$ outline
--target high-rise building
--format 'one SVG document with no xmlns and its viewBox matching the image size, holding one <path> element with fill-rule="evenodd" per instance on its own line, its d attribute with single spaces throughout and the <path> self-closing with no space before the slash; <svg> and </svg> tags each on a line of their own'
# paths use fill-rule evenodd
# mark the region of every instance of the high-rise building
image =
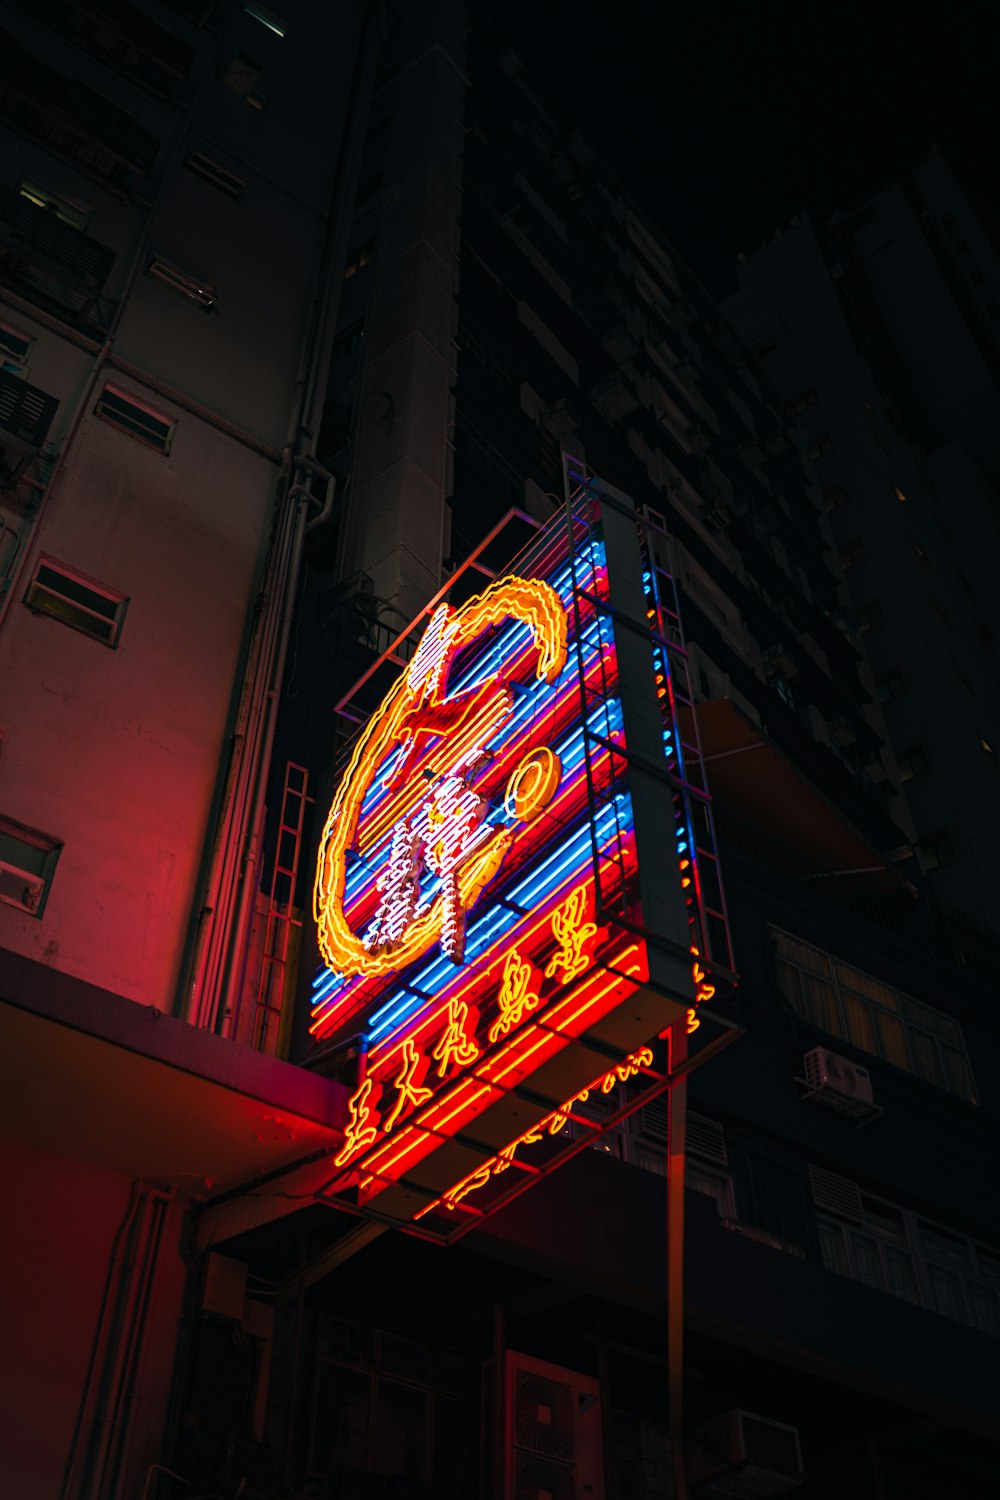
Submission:
<svg viewBox="0 0 1000 1500">
<path fill-rule="evenodd" d="M 755 355 L 599 157 L 599 119 L 568 129 L 479 10 L 447 1 L 382 15 L 367 6 L 327 19 L 247 5 L 184 20 L 168 5 L 127 7 L 135 35 L 155 24 L 196 51 L 189 114 L 171 114 L 175 191 L 208 195 L 162 230 L 170 286 L 157 273 L 160 229 L 135 256 L 131 289 L 108 287 L 138 331 L 111 383 L 177 427 L 169 454 L 151 453 L 86 390 L 66 453 L 27 455 L 18 493 L 48 486 L 0 641 L 18 667 L 3 757 L 32 740 L 0 811 L 29 853 L 2 860 L 43 887 L 35 911 L 0 905 L 5 1010 L 16 1081 L 9 1127 L 17 1197 L 18 1383 L 11 1476 L 26 1493 L 287 1496 L 563 1497 L 992 1495 L 1000 1470 L 994 1353 L 1000 1330 L 1000 1220 L 988 1189 L 998 1057 L 989 950 L 943 924 L 884 675 L 849 590 L 854 568 L 800 395 Z M 677 587 L 686 645 L 669 642 L 695 700 L 678 721 L 706 764 L 739 985 L 706 998 L 667 1091 L 628 1115 L 638 1083 L 627 1071 L 581 1100 L 559 1137 L 593 1144 L 447 1247 L 399 1229 L 331 1187 L 364 1108 L 356 1022 L 309 1031 L 317 937 L 308 915 L 311 858 L 350 740 L 411 657 L 419 632 L 396 639 L 453 578 L 464 603 L 474 552 L 481 584 L 588 488 L 618 504 Z M 135 679 L 101 687 L 89 662 L 39 709 L 28 690 L 48 664 L 31 628 L 120 664 L 140 614 L 126 546 L 135 494 L 158 496 L 133 561 L 160 582 Z M 124 16 L 65 33 L 70 7 L 10 13 L 19 47 L 135 109 L 134 129 L 155 126 L 147 96 L 90 51 Z M 62 945 L 60 891 L 72 871 L 103 913 L 119 889 L 165 913 L 158 933 L 131 912 L 115 948 L 86 914 Z M 15 261 L 0 320 L 58 351 L 90 313 L 55 314 Z M 153 756 L 184 720 L 190 684 L 199 710 L 201 796 L 160 786 Z M 86 195 L 54 172 L 51 143 L 10 181 L 43 215 Z M 84 636 L 85 586 L 129 602 L 115 652 Z M 921 475 L 911 446 L 883 437 L 893 505 L 906 516 Z M 247 288 L 223 368 L 211 365 L 213 332 L 225 311 L 223 261 Z M 181 339 L 178 273 L 218 300 Z M 162 496 L 156 484 L 197 422 L 207 435 Z M 83 575 L 69 594 L 31 572 L 37 555 Z M 256 510 L 235 486 L 238 463 L 262 468 Z M 232 522 L 214 553 L 209 538 L 208 489 Z M 101 804 L 85 768 L 118 750 Z M 246 183 L 242 198 L 206 180 L 203 160 Z M 248 349 L 268 368 L 270 403 L 247 373 Z M 209 441 L 224 444 L 218 484 L 205 485 Z M 537 1094 L 527 1126 L 552 1119 L 552 1095 Z M 146 203 L 121 209 L 140 243 Z M 58 1330 L 59 1378 L 39 1330 Z M 174 904 L 159 894 L 181 849 Z M 259 201 L 261 221 L 220 221 Z M 945 688 L 921 707 L 939 725 Z M 208 424 L 216 402 L 238 435 Z M 75 732 L 73 776 L 59 747 Z M 297 540 L 304 565 L 292 612 Z"/>
<path fill-rule="evenodd" d="M 945 926 L 961 914 L 982 927 L 978 942 L 990 948 L 1000 898 L 991 845 L 1000 810 L 1000 677 L 996 642 L 1000 630 L 992 568 L 1000 533 L 996 436 L 1000 419 L 1000 261 L 940 154 L 935 151 L 906 176 L 818 230 L 800 218 L 739 265 L 741 287 L 725 309 L 759 358 L 807 436 L 850 594 L 854 624 L 863 634 L 914 825 L 932 906 Z"/>
</svg>

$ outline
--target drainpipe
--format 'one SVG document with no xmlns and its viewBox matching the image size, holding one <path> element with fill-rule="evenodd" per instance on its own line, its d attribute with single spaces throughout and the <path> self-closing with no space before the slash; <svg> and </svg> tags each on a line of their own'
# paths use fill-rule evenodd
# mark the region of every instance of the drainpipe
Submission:
<svg viewBox="0 0 1000 1500">
<path fill-rule="evenodd" d="M 265 579 L 258 598 L 259 618 L 244 684 L 224 797 L 196 929 L 192 957 L 183 986 L 182 1014 L 193 1023 L 228 1036 L 241 984 L 252 917 L 261 823 L 284 664 L 291 628 L 313 476 L 327 480 L 326 501 L 314 520 L 317 525 L 333 511 L 332 476 L 317 463 L 315 449 L 341 290 L 340 276 L 351 222 L 350 210 L 363 148 L 358 106 L 369 95 L 376 62 L 381 0 L 368 0 L 362 20 L 360 41 L 333 188 L 309 336 L 303 347 L 296 384 L 300 394 L 289 426 L 284 481 L 289 487 L 280 495 Z"/>
</svg>

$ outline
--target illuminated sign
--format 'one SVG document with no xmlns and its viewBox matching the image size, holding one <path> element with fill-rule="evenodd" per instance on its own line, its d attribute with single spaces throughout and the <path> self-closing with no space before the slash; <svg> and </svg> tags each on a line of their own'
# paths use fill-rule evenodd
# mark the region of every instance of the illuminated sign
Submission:
<svg viewBox="0 0 1000 1500">
<path fill-rule="evenodd" d="M 676 1022 L 692 1030 L 729 953 L 706 792 L 689 767 L 697 748 L 684 745 L 679 710 L 689 701 L 672 580 L 627 498 L 588 478 L 506 575 L 462 603 L 435 606 L 408 659 L 397 648 L 398 676 L 357 738 L 320 839 L 314 910 L 322 968 L 314 983 L 311 1030 L 321 1056 L 362 1035 L 362 1064 L 328 1196 L 369 1214 L 447 1237 L 476 1198 L 497 1198 L 497 1178 L 514 1164 L 531 1173 L 530 1148 L 572 1132 L 591 1100 L 640 1077 L 662 1087 L 652 1046 Z"/>
</svg>

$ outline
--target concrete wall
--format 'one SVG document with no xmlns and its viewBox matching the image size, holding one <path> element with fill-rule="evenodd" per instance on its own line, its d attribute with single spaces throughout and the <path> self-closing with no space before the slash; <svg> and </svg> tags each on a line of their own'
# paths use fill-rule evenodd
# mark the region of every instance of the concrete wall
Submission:
<svg viewBox="0 0 1000 1500">
<path fill-rule="evenodd" d="M 140 1495 L 147 1465 L 162 1458 L 161 1441 L 183 1293 L 184 1267 L 179 1254 L 181 1217 L 176 1205 L 164 1209 L 154 1260 L 146 1200 L 134 1195 L 131 1182 L 80 1163 L 4 1140 L 0 1145 L 3 1181 L 17 1212 L 7 1218 L 0 1255 L 6 1298 L 3 1363 L 0 1367 L 0 1489 L 6 1496 L 59 1497 L 70 1472 L 79 1483 L 92 1465 L 103 1462 L 94 1445 L 103 1428 L 110 1435 L 110 1463 L 130 1413 L 133 1454 L 124 1494 Z M 136 1302 L 146 1258 L 155 1275 L 144 1316 Z M 145 1342 L 136 1363 L 127 1361 L 128 1342 L 141 1318 Z M 125 1360 L 123 1385 L 109 1378 L 117 1356 Z M 118 1338 L 108 1338 L 109 1321 L 117 1312 L 121 1318 Z"/>
</svg>

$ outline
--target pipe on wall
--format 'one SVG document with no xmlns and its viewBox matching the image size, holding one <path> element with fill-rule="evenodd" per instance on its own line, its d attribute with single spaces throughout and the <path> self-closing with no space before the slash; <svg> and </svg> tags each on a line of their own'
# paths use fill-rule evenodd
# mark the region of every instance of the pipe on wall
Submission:
<svg viewBox="0 0 1000 1500">
<path fill-rule="evenodd" d="M 331 348 L 335 335 L 352 204 L 363 150 L 362 105 L 369 96 L 376 64 L 381 0 L 367 0 L 362 17 L 360 42 L 337 162 L 313 309 L 296 382 L 297 398 L 291 419 L 264 577 L 257 601 L 257 615 L 232 742 L 221 807 L 199 909 L 193 920 L 192 956 L 181 984 L 181 1014 L 195 1025 L 229 1035 L 244 971 L 252 919 L 266 791 L 283 672 L 291 629 L 314 476 L 327 480 L 327 495 L 314 521 L 318 525 L 333 510 L 332 476 L 317 463 L 315 450 Z"/>
</svg>

